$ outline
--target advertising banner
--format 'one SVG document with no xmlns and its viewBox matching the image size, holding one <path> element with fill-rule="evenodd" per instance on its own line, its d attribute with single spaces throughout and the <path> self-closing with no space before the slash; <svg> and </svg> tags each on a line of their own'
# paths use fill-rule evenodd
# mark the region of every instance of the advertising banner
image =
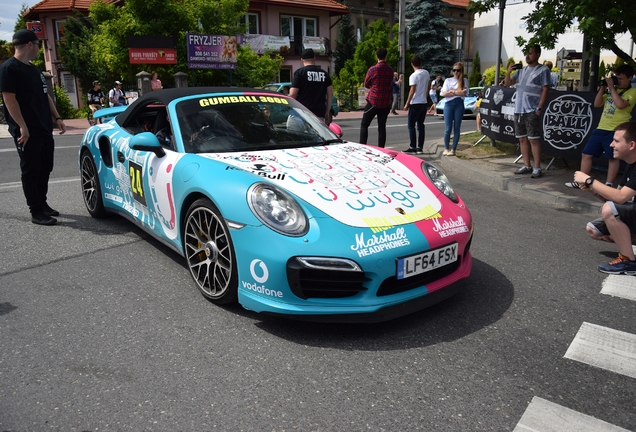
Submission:
<svg viewBox="0 0 636 432">
<path fill-rule="evenodd" d="M 176 49 L 170 48 L 129 48 L 129 60 L 130 64 L 177 64 Z"/>
<path fill-rule="evenodd" d="M 240 41 L 240 36 L 234 36 L 186 33 L 186 39 L 188 58 L 188 68 L 193 69 L 235 69 L 237 65 L 237 46 Z"/>
<path fill-rule="evenodd" d="M 248 34 L 242 36 L 242 41 L 241 45 L 245 47 L 249 46 L 251 50 L 258 54 L 263 54 L 272 52 L 284 54 L 290 51 L 290 38 L 286 36 L 258 35 Z"/>
<path fill-rule="evenodd" d="M 556 157 L 560 157 L 569 160 L 580 160 L 582 151 L 591 133 L 597 127 L 603 108 L 594 108 L 593 104 L 597 92 L 576 92 L 550 91 L 547 103 L 542 112 L 541 119 L 543 128 L 542 153 Z M 483 134 L 496 140 L 512 143 L 518 143 L 514 129 L 514 110 L 516 98 L 516 90 L 512 88 L 492 86 L 484 89 L 484 96 L 480 104 L 481 130 Z"/>
</svg>

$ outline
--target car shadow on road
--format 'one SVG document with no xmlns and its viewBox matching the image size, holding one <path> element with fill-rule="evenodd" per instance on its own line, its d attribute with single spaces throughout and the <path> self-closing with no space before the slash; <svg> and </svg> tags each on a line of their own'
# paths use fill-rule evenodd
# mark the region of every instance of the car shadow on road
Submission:
<svg viewBox="0 0 636 432">
<path fill-rule="evenodd" d="M 455 296 L 438 304 L 407 316 L 386 322 L 370 324 L 330 324 L 298 321 L 264 316 L 256 325 L 261 329 L 273 335 L 299 344 L 348 350 L 399 350 L 433 345 L 443 342 L 455 341 L 497 322 L 510 307 L 514 297 L 514 288 L 511 282 L 497 269 L 481 261 L 474 259 L 472 272 L 466 288 Z"/>
</svg>

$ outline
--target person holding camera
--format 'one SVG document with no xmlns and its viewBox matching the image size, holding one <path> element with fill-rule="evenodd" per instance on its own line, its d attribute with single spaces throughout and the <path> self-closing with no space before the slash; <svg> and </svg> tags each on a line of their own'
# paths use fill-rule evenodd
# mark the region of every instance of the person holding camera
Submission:
<svg viewBox="0 0 636 432">
<path fill-rule="evenodd" d="M 610 145 L 613 140 L 615 128 L 620 124 L 630 120 L 631 113 L 636 99 L 636 88 L 631 87 L 630 81 L 634 71 L 631 65 L 623 64 L 616 69 L 614 77 L 601 79 L 599 83 L 599 89 L 595 98 L 594 107 L 603 109 L 598 126 L 591 134 L 583 150 L 580 169 L 585 174 L 589 175 L 592 171 L 593 157 L 600 157 L 603 153 L 608 160 L 608 170 L 605 184 L 611 187 L 616 179 L 621 162 L 614 157 L 614 152 Z M 567 187 L 577 188 L 581 187 L 577 181 L 564 183 Z"/>
<path fill-rule="evenodd" d="M 546 105 L 551 83 L 550 72 L 547 67 L 538 63 L 541 52 L 540 46 L 536 44 L 527 49 L 525 58 L 527 65 L 522 68 L 520 64 L 509 64 L 504 80 L 506 87 L 516 84 L 516 95 L 514 117 L 515 136 L 519 141 L 524 165 L 514 173 L 518 174 L 531 174 L 531 178 L 542 178 L 542 172 L 540 163 L 542 127 L 540 116 Z M 534 160 L 534 169 L 530 165 L 531 155 Z M 512 71 L 516 72 L 511 76 Z"/>
<path fill-rule="evenodd" d="M 619 249 L 618 257 L 608 263 L 598 265 L 598 271 L 609 274 L 617 274 L 636 275 L 636 259 L 632 246 L 633 239 L 636 238 L 636 179 L 636 121 L 620 123 L 613 133 L 611 146 L 616 160 L 623 160 L 628 164 L 619 183 L 618 188 L 611 187 L 581 171 L 574 172 L 574 181 L 581 185 L 580 188 L 593 194 L 604 201 L 601 211 L 601 217 L 589 222 L 586 227 L 587 234 L 593 239 L 615 243 Z"/>
</svg>

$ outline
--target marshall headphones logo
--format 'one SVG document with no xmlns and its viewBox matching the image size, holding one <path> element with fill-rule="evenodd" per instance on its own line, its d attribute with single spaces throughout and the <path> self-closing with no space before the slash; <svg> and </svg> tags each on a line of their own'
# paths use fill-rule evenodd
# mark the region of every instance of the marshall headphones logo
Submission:
<svg viewBox="0 0 636 432">
<path fill-rule="evenodd" d="M 544 140 L 554 147 L 560 150 L 566 150 L 572 148 L 576 148 L 583 143 L 583 141 L 589 132 L 593 121 L 592 107 L 591 103 L 576 95 L 572 94 L 566 94 L 551 101 L 545 112 L 543 119 Z"/>
</svg>

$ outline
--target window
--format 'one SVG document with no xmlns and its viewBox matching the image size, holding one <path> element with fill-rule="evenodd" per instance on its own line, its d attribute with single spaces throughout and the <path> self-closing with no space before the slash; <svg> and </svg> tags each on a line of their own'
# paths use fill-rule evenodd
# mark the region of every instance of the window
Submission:
<svg viewBox="0 0 636 432">
<path fill-rule="evenodd" d="M 244 17 L 244 22 L 248 27 L 247 34 L 260 34 L 259 15 L 256 13 L 246 13 Z"/>
<path fill-rule="evenodd" d="M 464 29 L 456 29 L 456 36 L 455 45 L 455 49 L 459 50 L 463 49 L 463 43 Z"/>
<path fill-rule="evenodd" d="M 304 36 L 308 36 L 313 37 L 317 36 L 317 20 L 314 18 L 310 18 L 287 16 L 282 15 L 281 18 L 281 36 L 289 36 L 293 42 L 295 37 L 301 38 Z"/>
</svg>

